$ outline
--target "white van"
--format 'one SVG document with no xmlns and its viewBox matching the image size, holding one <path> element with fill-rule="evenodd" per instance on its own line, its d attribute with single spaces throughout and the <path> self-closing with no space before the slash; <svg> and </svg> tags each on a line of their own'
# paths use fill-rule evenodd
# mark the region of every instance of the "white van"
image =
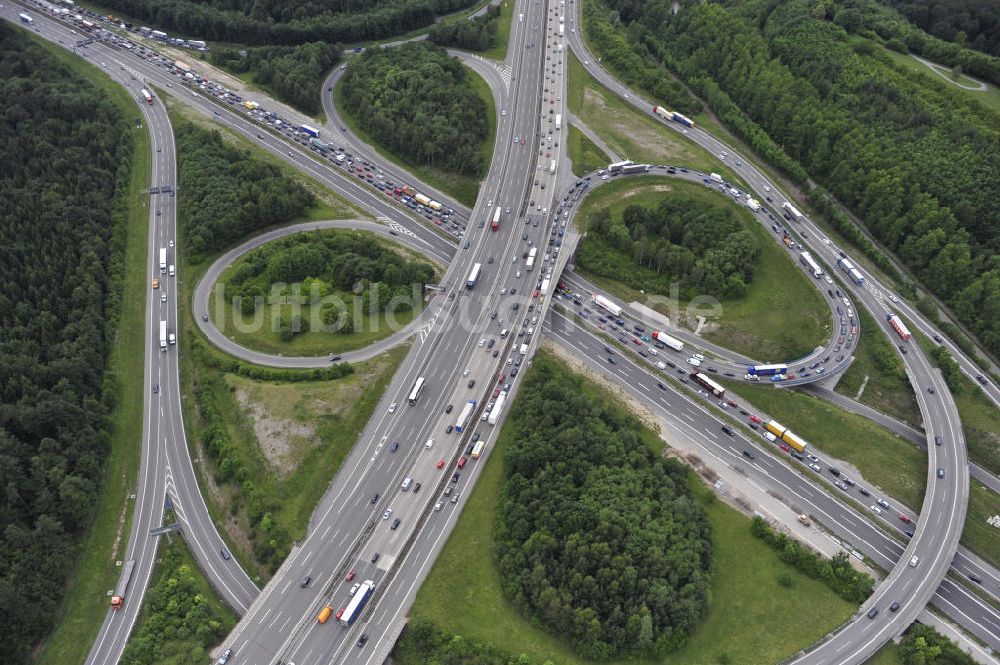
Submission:
<svg viewBox="0 0 1000 665">
<path fill-rule="evenodd" d="M 509 333 L 509 329 L 506 329 L 506 328 L 501 331 L 500 336 L 501 338 L 505 338 L 507 337 Z"/>
<path fill-rule="evenodd" d="M 412 483 L 412 479 L 408 477 L 406 478 L 405 478 L 401 484 L 401 490 L 405 492 L 408 491 Z"/>
<path fill-rule="evenodd" d="M 919 560 L 918 556 L 914 555 L 915 556 L 912 556 L 909 562 L 909 566 L 912 567 L 916 567 L 918 564 Z"/>
<path fill-rule="evenodd" d="M 696 358 L 692 357 L 687 359 L 687 363 L 695 367 L 699 367 L 701 365 L 701 361 Z"/>
<path fill-rule="evenodd" d="M 175 266 L 171 264 L 169 267 L 169 276 L 173 277 L 174 275 L 175 277 Z"/>
<path fill-rule="evenodd" d="M 432 437 L 427 440 L 427 441 L 424 448 L 428 449 L 432 448 L 434 444 L 434 438 Z"/>
</svg>

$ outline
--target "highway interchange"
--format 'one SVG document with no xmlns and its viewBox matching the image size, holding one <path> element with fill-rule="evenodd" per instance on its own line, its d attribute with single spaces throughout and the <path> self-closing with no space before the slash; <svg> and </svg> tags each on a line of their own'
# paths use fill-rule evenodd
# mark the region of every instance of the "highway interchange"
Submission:
<svg viewBox="0 0 1000 665">
<path fill-rule="evenodd" d="M 516 237 L 522 226 L 513 220 L 514 234 L 473 233 L 472 248 L 459 251 L 443 283 L 458 298 L 430 308 L 430 334 L 413 348 L 384 401 L 402 405 L 393 415 L 386 409 L 371 422 L 315 514 L 309 538 L 296 550 L 251 608 L 227 644 L 236 648 L 236 662 L 273 662 L 273 658 L 306 662 L 379 662 L 392 644 L 405 617 L 405 610 L 457 517 L 467 484 L 475 477 L 478 464 L 467 467 L 459 484 L 459 503 L 437 514 L 431 508 L 437 493 L 429 488 L 445 486 L 449 473 L 435 469 L 437 459 L 448 459 L 450 472 L 457 450 L 444 451 L 444 404 L 460 404 L 471 395 L 480 398 L 511 349 L 498 360 L 478 348 L 475 342 L 491 325 L 486 313 L 505 309 L 514 301 L 499 302 L 498 285 L 519 283 L 512 276 L 517 263 Z M 815 507 L 807 499 L 802 502 L 832 530 L 845 523 L 843 536 L 860 548 L 881 567 L 891 569 L 895 561 L 919 553 L 919 567 L 898 566 L 865 607 L 886 604 L 893 598 L 902 598 L 903 606 L 893 619 L 870 622 L 860 613 L 858 619 L 801 658 L 801 662 L 863 662 L 879 645 L 906 626 L 936 590 L 934 603 L 961 622 L 954 614 L 972 616 L 959 602 L 968 604 L 970 594 L 948 580 L 937 587 L 955 552 L 968 491 L 964 444 L 954 407 L 939 374 L 931 369 L 917 348 L 904 357 L 927 423 L 927 439 L 940 434 L 947 446 L 929 446 L 928 493 L 923 504 L 933 510 L 921 520 L 905 552 L 895 540 L 825 494 Z M 137 510 L 129 545 L 130 557 L 145 562 L 133 589 L 141 593 L 153 561 L 143 531 L 158 524 L 167 483 L 182 496 L 172 497 L 190 540 L 202 543 L 199 562 L 218 587 L 231 586 L 231 593 L 222 595 L 236 608 L 254 598 L 257 590 L 233 563 L 232 580 L 225 582 L 226 572 L 215 552 L 220 539 L 211 524 L 192 523 L 192 514 L 207 515 L 193 474 L 181 424 L 175 352 L 160 353 L 152 343 L 147 347 L 147 376 L 157 378 L 164 389 L 147 402 L 147 439 L 144 443 L 143 486 L 152 485 L 154 489 L 137 492 Z M 536 40 L 523 25 L 541 25 L 545 5 L 525 4 L 526 21 L 511 34 L 514 78 L 511 89 L 500 92 L 497 108 L 511 111 L 501 118 L 496 152 L 477 207 L 467 219 L 476 220 L 487 216 L 486 198 L 515 207 L 515 220 L 532 188 L 531 176 L 543 167 L 531 149 L 510 149 L 514 136 L 534 136 L 539 131 L 543 66 L 541 38 L 534 51 L 523 46 Z M 364 650 L 338 648 L 354 640 L 360 628 L 343 631 L 343 639 L 332 642 L 312 618 L 327 598 L 343 597 L 342 575 L 349 569 L 357 569 L 358 575 L 389 580 L 371 606 L 371 616 L 365 626 L 370 642 Z M 382 218 L 398 225 L 440 252 L 439 259 L 446 259 L 456 250 L 440 246 L 441 236 L 428 231 L 397 207 L 360 192 L 354 182 L 347 186 L 312 156 L 297 149 L 293 155 L 279 138 L 265 134 L 259 143 L 296 164 L 361 207 L 375 210 Z M 156 151 L 154 185 L 176 182 L 172 138 L 162 105 L 142 106 Z M 174 238 L 173 203 L 158 204 L 169 196 L 157 194 L 151 197 L 150 274 L 156 274 L 155 249 Z M 124 610 L 109 614 L 95 650 L 105 652 L 104 659 L 90 662 L 115 662 L 117 655 L 103 644 L 114 641 L 122 646 L 140 603 L 130 601 Z M 161 71 L 96 42 L 87 48 L 113 63 L 120 61 L 149 81 L 164 80 Z M 554 314 L 550 321 L 556 339 L 584 352 L 593 336 Z M 176 303 L 166 278 L 168 303 L 147 302 L 149 339 L 154 339 L 156 323 L 163 315 L 176 330 Z M 187 100 L 251 138 L 260 131 L 236 114 L 220 114 L 214 104 L 200 96 Z M 872 288 L 853 290 L 878 321 L 888 305 L 888 292 L 869 281 Z M 405 407 L 405 394 L 419 374 L 440 390 L 427 392 L 415 408 Z M 393 492 L 404 473 L 415 479 L 427 478 L 422 500 Z M 802 478 L 761 451 L 752 464 L 769 477 L 784 473 Z M 476 291 L 464 292 L 461 285 L 475 260 L 489 267 Z M 310 560 L 323 562 L 310 589 L 321 589 L 320 593 L 296 593 L 291 585 L 312 570 Z M 468 357 L 469 378 L 477 378 L 480 390 L 467 390 L 462 363 L 433 361 L 436 355 L 454 356 L 459 348 L 458 357 Z M 624 384 L 635 391 L 635 383 L 652 380 L 652 374 L 629 361 L 620 363 L 617 369 L 635 371 Z M 39 21 L 41 36 L 73 43 L 66 27 Z M 996 612 L 987 612 L 982 634 L 963 622 L 964 626 L 988 642 L 997 636 Z M 766 180 L 743 160 L 746 173 L 736 170 L 753 191 L 761 191 Z M 602 74 L 573 32 L 568 35 L 574 48 L 594 75 Z M 687 136 L 718 154 L 726 148 L 698 129 Z M 641 109 L 650 107 L 611 79 L 601 82 Z M 381 519 L 383 507 L 392 507 L 404 526 L 392 533 Z M 706 429 L 706 440 L 719 439 L 717 419 L 699 406 L 696 411 L 715 422 Z M 832 266 L 837 248 L 815 245 L 813 251 Z M 548 187 L 545 200 L 537 189 L 530 196 L 552 204 L 557 187 Z M 538 242 L 544 240 L 545 220 L 540 227 L 525 226 Z M 407 444 L 395 453 L 386 453 L 388 442 L 397 438 Z M 562 184 L 568 182 L 561 149 L 557 149 Z M 603 349 L 581 354 L 590 362 L 602 360 Z M 933 329 L 912 313 L 908 320 L 932 334 Z M 429 434 L 439 440 L 428 452 L 420 443 Z M 976 371 L 968 360 L 955 353 L 967 374 Z M 947 482 L 935 482 L 935 468 L 945 468 Z M 562 66 L 550 73 L 563 91 Z M 374 550 L 383 553 L 376 565 L 367 562 Z M 528 313 L 511 314 L 511 323 L 524 321 Z M 671 401 L 690 399 L 671 390 Z M 781 481 L 790 488 L 804 485 L 801 481 Z M 374 492 L 382 495 L 376 504 L 367 503 Z M 494 428 L 482 424 L 488 441 Z M 169 436 L 159 434 L 159 427 L 171 427 Z M 996 401 L 995 387 L 988 386 L 988 394 Z M 822 233 L 806 224 L 815 239 Z M 643 400 L 659 391 L 650 387 Z M 831 505 L 841 506 L 843 512 L 832 512 Z M 934 385 L 934 397 L 924 390 Z M 412 537 L 420 524 L 420 538 Z M 607 364 L 595 363 L 607 372 Z M 512 255 L 515 261 L 499 260 Z M 14 19 L 5 8 L 5 18 Z M 414 181 L 397 175 L 399 181 Z M 161 214 L 153 216 L 157 204 Z M 242 637 L 252 631 L 252 639 Z"/>
</svg>

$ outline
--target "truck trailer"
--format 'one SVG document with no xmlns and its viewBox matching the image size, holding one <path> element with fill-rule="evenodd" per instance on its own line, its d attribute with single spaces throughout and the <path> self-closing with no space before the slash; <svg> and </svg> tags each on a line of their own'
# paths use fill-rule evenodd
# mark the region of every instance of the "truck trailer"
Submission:
<svg viewBox="0 0 1000 665">
<path fill-rule="evenodd" d="M 491 425 L 496 425 L 500 416 L 507 397 L 507 391 L 502 391 L 496 400 L 488 418 L 488 423 Z"/>
<path fill-rule="evenodd" d="M 461 433 L 463 430 L 476 406 L 476 400 L 469 400 L 465 405 L 458 417 L 455 427 L 455 431 Z"/>
<path fill-rule="evenodd" d="M 110 601 L 111 607 L 116 610 L 121 608 L 125 600 L 130 581 L 134 571 L 135 564 L 135 560 L 126 560 L 123 565 L 122 572 Z"/>
<path fill-rule="evenodd" d="M 603 296 L 598 294 L 592 294 L 593 303 L 597 306 L 611 314 L 616 318 L 621 316 L 622 308 Z"/>
<path fill-rule="evenodd" d="M 306 134 L 314 138 L 319 138 L 320 134 L 319 130 L 304 124 L 300 126 L 300 130 Z"/>
<path fill-rule="evenodd" d="M 653 339 L 657 340 L 672 349 L 679 352 L 683 350 L 684 346 L 683 342 L 661 331 L 654 331 L 652 335 Z"/>
<path fill-rule="evenodd" d="M 167 270 L 167 263 L 166 252 L 167 252 L 166 248 L 161 247 L 159 256 L 160 272 L 165 274 Z"/>
<path fill-rule="evenodd" d="M 789 220 L 798 222 L 802 221 L 803 217 L 801 213 L 793 206 L 787 201 L 782 204 L 783 214 Z"/>
<path fill-rule="evenodd" d="M 160 320 L 160 333 L 159 338 L 161 351 L 167 351 L 167 322 Z"/>
<path fill-rule="evenodd" d="M 886 314 L 886 319 L 898 335 L 903 341 L 909 341 L 911 337 L 911 334 L 901 319 L 897 315 L 891 314 Z"/>
</svg>

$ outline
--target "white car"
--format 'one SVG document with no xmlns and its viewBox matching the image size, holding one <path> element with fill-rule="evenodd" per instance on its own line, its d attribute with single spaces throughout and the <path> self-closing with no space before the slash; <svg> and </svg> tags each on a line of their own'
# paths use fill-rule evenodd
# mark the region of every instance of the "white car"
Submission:
<svg viewBox="0 0 1000 665">
<path fill-rule="evenodd" d="M 424 448 L 428 449 L 432 448 L 435 442 L 434 438 L 432 437 L 427 440 L 427 441 Z"/>
<path fill-rule="evenodd" d="M 484 347 L 486 342 L 485 338 L 481 338 L 478 345 L 480 347 Z"/>
<path fill-rule="evenodd" d="M 606 174 L 604 175 L 602 175 L 601 178 L 603 180 L 608 180 L 609 178 L 610 177 Z"/>
<path fill-rule="evenodd" d="M 383 520 L 387 520 L 391 515 L 392 514 L 392 510 L 393 509 L 389 508 L 384 511 L 382 518 Z"/>
<path fill-rule="evenodd" d="M 389 405 L 388 413 L 390 413 L 391 414 L 395 412 L 397 406 L 397 402 L 392 402 L 390 406 Z"/>
<path fill-rule="evenodd" d="M 360 586 L 360 584 L 359 583 L 355 583 L 351 588 L 349 592 L 349 595 L 353 596 L 356 592 Z"/>
<path fill-rule="evenodd" d="M 883 511 L 882 510 L 881 508 L 874 504 L 869 508 L 878 515 L 881 515 Z"/>
<path fill-rule="evenodd" d="M 470 372 L 470 371 L 467 367 L 463 372 L 463 377 L 467 377 Z"/>
</svg>

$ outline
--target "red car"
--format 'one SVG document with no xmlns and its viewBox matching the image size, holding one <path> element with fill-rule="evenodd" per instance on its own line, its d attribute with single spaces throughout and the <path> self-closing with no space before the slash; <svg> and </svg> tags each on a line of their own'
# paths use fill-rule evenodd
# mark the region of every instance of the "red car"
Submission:
<svg viewBox="0 0 1000 665">
<path fill-rule="evenodd" d="M 750 417 L 750 421 L 754 423 L 758 424 L 762 423 L 762 419 L 759 416 L 755 415 L 751 415 Z"/>
<path fill-rule="evenodd" d="M 458 461 L 457 465 L 459 469 L 464 468 L 467 462 L 467 458 L 463 455 Z"/>
<path fill-rule="evenodd" d="M 336 612 L 335 617 L 338 620 L 340 620 L 346 608 L 341 608 Z"/>
<path fill-rule="evenodd" d="M 911 519 L 906 515 L 902 513 L 899 517 L 900 521 L 901 521 L 908 524 L 911 523 Z"/>
<path fill-rule="evenodd" d="M 499 395 L 501 390 L 498 386 L 494 391 L 492 396 L 494 397 L 492 398 L 497 398 Z"/>
<path fill-rule="evenodd" d="M 782 443 L 780 446 L 781 450 L 782 450 L 785 452 L 789 452 L 790 450 L 789 446 L 786 444 Z"/>
<path fill-rule="evenodd" d="M 355 578 L 356 574 L 356 572 L 352 570 L 346 575 L 345 580 L 345 581 L 350 582 Z"/>
<path fill-rule="evenodd" d="M 442 469 L 445 465 L 445 461 L 446 460 L 442 459 L 437 463 L 437 468 L 440 469 Z"/>
<path fill-rule="evenodd" d="M 642 346 L 642 341 L 636 338 L 633 338 L 632 341 L 635 345 L 640 346 Z"/>
</svg>

